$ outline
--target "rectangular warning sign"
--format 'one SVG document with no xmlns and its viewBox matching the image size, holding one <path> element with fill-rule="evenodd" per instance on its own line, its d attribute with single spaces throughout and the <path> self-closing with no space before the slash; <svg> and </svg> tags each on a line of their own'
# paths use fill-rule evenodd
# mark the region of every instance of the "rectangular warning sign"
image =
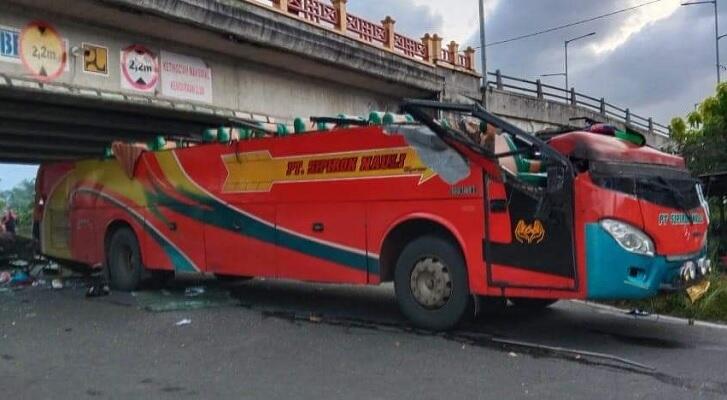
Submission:
<svg viewBox="0 0 727 400">
<path fill-rule="evenodd" d="M 182 55 L 166 51 L 161 51 L 161 75 L 162 95 L 173 98 L 184 100 L 193 101 L 211 104 L 213 100 L 212 93 L 212 72 L 208 65 L 200 58 Z"/>
</svg>

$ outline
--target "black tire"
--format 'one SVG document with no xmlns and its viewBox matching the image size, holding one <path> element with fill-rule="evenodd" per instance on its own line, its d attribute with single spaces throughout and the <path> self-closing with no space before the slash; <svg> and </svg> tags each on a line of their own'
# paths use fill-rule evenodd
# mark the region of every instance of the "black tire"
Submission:
<svg viewBox="0 0 727 400">
<path fill-rule="evenodd" d="M 394 277 L 394 283 L 397 301 L 401 312 L 417 327 L 438 331 L 453 329 L 472 308 L 472 297 L 469 290 L 468 278 L 465 261 L 458 246 L 446 239 L 436 236 L 423 236 L 408 243 L 400 254 L 396 266 Z M 426 306 L 416 298 L 412 286 L 412 274 L 418 264 L 429 260 L 438 260 L 448 273 L 450 293 L 446 298 L 444 305 Z"/>
<path fill-rule="evenodd" d="M 549 307 L 559 301 L 556 299 L 547 299 L 525 298 L 512 298 L 510 300 L 515 308 L 523 310 L 531 311 L 535 311 L 544 309 Z"/>
<path fill-rule="evenodd" d="M 144 272 L 144 268 L 141 262 L 141 256 L 138 241 L 134 233 L 128 228 L 120 228 L 113 233 L 109 242 L 107 258 L 107 263 L 109 271 L 110 282 L 112 289 L 123 291 L 130 291 L 137 290 L 140 286 Z"/>
</svg>

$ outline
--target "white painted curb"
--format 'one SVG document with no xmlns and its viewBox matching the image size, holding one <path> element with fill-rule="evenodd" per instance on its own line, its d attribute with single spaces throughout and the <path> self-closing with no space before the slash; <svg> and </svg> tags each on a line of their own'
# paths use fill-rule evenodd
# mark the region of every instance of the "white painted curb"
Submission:
<svg viewBox="0 0 727 400">
<path fill-rule="evenodd" d="M 580 300 L 570 300 L 571 302 L 593 308 L 601 311 L 607 313 L 633 319 L 644 320 L 655 322 L 664 322 L 674 324 L 696 326 L 716 329 L 727 330 L 727 325 L 723 324 L 675 317 L 657 314 L 651 314 L 647 316 L 637 316 L 628 314 L 628 310 L 607 305 Z"/>
</svg>

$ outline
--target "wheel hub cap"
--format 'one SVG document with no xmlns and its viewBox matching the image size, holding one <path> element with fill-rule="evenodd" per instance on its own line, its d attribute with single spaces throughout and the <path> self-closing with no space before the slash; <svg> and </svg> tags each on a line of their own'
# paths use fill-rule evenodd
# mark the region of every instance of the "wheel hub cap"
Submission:
<svg viewBox="0 0 727 400">
<path fill-rule="evenodd" d="M 416 301 L 422 306 L 429 309 L 435 309 L 440 308 L 446 304 L 452 293 L 452 286 L 448 267 L 441 260 L 431 257 L 419 260 L 415 265 L 412 271 L 410 281 L 410 285 L 412 293 Z"/>
</svg>

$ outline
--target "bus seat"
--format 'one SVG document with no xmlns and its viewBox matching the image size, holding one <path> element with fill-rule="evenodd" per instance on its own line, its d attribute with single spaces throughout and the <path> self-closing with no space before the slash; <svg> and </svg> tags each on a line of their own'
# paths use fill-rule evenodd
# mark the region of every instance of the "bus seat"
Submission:
<svg viewBox="0 0 727 400">
<path fill-rule="evenodd" d="M 525 157 L 521 154 L 515 154 L 500 158 L 500 165 L 512 172 L 517 174 L 518 177 L 529 183 L 544 186 L 547 181 L 547 174 L 544 173 L 544 169 L 542 163 L 538 160 L 533 160 Z M 503 133 L 496 136 L 495 141 L 495 152 L 499 154 L 502 153 L 513 152 L 518 149 L 511 135 Z"/>
</svg>

